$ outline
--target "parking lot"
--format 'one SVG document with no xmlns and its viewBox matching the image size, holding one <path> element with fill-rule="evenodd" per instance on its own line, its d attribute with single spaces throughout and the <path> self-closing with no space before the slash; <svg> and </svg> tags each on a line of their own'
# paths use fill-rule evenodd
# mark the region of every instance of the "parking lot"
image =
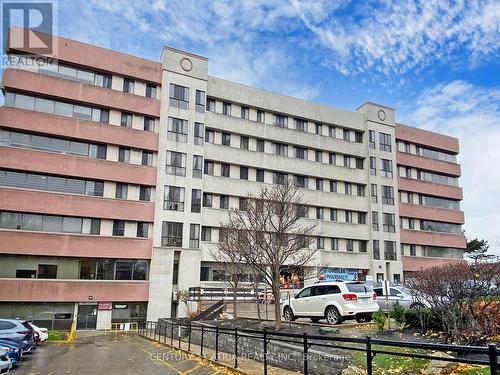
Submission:
<svg viewBox="0 0 500 375">
<path fill-rule="evenodd" d="M 196 375 L 215 374 L 225 371 L 222 367 L 218 368 L 182 353 L 178 352 L 135 335 L 98 335 L 86 337 L 77 337 L 72 344 L 61 344 L 45 343 L 37 347 L 34 353 L 26 355 L 18 369 L 13 371 L 24 374 L 37 375 L 48 375 L 91 373 L 104 374 L 133 374 L 144 373 L 154 375 L 183 374 L 187 373 Z"/>
</svg>

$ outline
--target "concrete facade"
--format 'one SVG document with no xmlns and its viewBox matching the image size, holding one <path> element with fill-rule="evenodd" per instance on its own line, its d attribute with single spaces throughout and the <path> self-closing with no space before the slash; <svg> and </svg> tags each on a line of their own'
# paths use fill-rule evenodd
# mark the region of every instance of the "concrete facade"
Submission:
<svg viewBox="0 0 500 375">
<path fill-rule="evenodd" d="M 400 283 L 407 272 L 460 259 L 466 240 L 458 231 L 465 218 L 458 205 L 464 194 L 458 184 L 461 168 L 456 162 L 458 139 L 398 124 L 395 109 L 366 101 L 354 113 L 208 76 L 209 61 L 204 57 L 165 47 L 158 63 L 58 37 L 60 66 L 6 68 L 1 85 L 6 99 L 0 113 L 0 262 L 16 267 L 9 271 L 0 266 L 0 308 L 15 309 L 15 302 L 75 302 L 75 318 L 79 307 L 94 303 L 83 290 L 92 291 L 100 327 L 113 321 L 114 310 L 98 309 L 98 302 L 120 304 L 116 309 L 131 310 L 127 303 L 148 305 L 147 319 L 187 316 L 194 307 L 176 301 L 176 293 L 194 287 L 223 287 L 220 271 L 212 255 L 219 240 L 219 228 L 230 207 L 238 207 L 240 198 L 273 184 L 284 175 L 296 181 L 308 207 L 307 221 L 317 221 L 321 235 L 313 244 L 318 250 L 314 259 L 302 272 L 305 284 L 313 282 L 322 271 Z M 146 279 L 124 281 L 126 261 L 148 270 Z M 64 188 L 42 183 L 56 177 L 65 179 Z M 67 232 L 64 226 L 82 222 L 80 231 Z M 14 299 L 4 286 L 18 289 Z M 59 231 L 51 224 L 54 220 L 63 223 Z M 19 29 L 12 29 L 11 38 L 19 37 Z M 11 54 L 29 52 L 22 49 L 6 51 Z M 80 192 L 73 185 L 83 184 L 87 187 Z M 106 268 L 112 259 L 113 272 Z"/>
</svg>

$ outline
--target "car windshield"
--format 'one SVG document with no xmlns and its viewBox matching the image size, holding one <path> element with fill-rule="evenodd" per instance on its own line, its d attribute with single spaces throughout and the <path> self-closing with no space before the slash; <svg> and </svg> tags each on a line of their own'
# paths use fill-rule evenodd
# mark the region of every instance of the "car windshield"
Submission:
<svg viewBox="0 0 500 375">
<path fill-rule="evenodd" d="M 349 292 L 358 293 L 365 293 L 372 292 L 372 289 L 365 284 L 359 283 L 346 283 L 346 286 Z"/>
</svg>

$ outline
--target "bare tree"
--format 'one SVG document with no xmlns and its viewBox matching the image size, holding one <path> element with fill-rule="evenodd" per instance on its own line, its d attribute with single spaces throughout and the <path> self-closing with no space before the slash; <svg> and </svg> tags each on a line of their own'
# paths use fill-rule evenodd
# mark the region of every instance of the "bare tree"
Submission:
<svg viewBox="0 0 500 375">
<path fill-rule="evenodd" d="M 280 272 L 305 266 L 315 255 L 316 247 L 311 245 L 315 234 L 316 224 L 307 223 L 304 219 L 306 205 L 298 188 L 289 180 L 283 184 L 277 184 L 270 188 L 264 188 L 255 195 L 250 195 L 246 198 L 242 207 L 230 210 L 227 222 L 221 225 L 222 230 L 226 235 L 226 239 L 235 252 L 239 252 L 243 260 L 254 269 L 256 273 L 264 276 L 265 282 L 271 289 L 275 303 L 275 323 L 278 330 L 281 326 L 280 281 Z"/>
</svg>

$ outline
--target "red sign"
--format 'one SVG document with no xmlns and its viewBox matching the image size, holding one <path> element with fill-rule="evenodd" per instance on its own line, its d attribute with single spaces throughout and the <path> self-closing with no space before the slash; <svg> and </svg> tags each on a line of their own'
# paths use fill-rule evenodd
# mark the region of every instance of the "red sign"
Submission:
<svg viewBox="0 0 500 375">
<path fill-rule="evenodd" d="M 99 302 L 98 305 L 98 310 L 112 310 L 112 302 Z"/>
</svg>

